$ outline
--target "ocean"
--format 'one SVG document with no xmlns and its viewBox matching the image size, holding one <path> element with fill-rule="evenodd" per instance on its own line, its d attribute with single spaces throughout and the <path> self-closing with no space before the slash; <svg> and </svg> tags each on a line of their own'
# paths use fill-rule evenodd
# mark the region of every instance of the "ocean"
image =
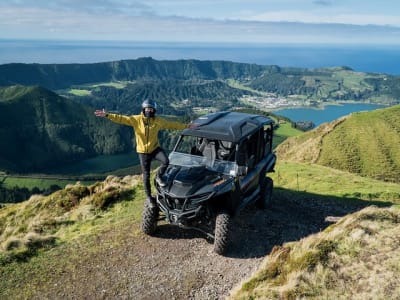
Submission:
<svg viewBox="0 0 400 300">
<path fill-rule="evenodd" d="M 5 40 L 0 39 L 0 64 L 13 63 L 40 63 L 44 64 L 55 63 L 91 63 L 129 59 L 135 59 L 141 57 L 151 57 L 158 60 L 194 59 L 203 60 L 223 60 L 264 65 L 275 65 L 287 67 L 300 67 L 311 68 L 341 66 L 347 66 L 357 71 L 383 73 L 400 75 L 400 45 L 329 45 L 309 44 L 305 45 L 297 44 L 252 44 L 192 43 L 140 42 L 106 41 L 61 41 Z"/>
</svg>

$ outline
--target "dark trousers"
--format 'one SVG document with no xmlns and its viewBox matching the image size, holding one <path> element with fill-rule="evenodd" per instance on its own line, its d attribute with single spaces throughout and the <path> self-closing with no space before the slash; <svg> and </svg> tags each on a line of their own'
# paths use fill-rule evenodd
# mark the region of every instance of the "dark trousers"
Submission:
<svg viewBox="0 0 400 300">
<path fill-rule="evenodd" d="M 143 173 L 144 189 L 147 197 L 151 197 L 150 171 L 151 167 L 151 162 L 155 159 L 159 161 L 160 161 L 161 165 L 159 169 L 158 168 L 158 172 L 157 176 L 162 176 L 165 172 L 168 166 L 169 162 L 169 160 L 165 152 L 162 148 L 158 147 L 153 152 L 148 154 L 142 153 L 138 153 L 140 161 L 142 173 Z"/>
</svg>

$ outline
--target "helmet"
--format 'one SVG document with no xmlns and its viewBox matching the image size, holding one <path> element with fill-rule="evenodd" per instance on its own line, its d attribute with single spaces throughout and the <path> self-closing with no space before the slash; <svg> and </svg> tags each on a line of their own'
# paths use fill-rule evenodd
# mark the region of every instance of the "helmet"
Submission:
<svg viewBox="0 0 400 300">
<path fill-rule="evenodd" d="M 155 115 L 156 109 L 157 107 L 156 102 L 152 101 L 153 100 L 146 99 L 142 104 L 142 111 L 145 117 L 154 117 Z M 151 108 L 154 110 L 151 112 L 144 110 L 147 108 Z"/>
<path fill-rule="evenodd" d="M 156 110 L 157 106 L 156 102 L 152 100 L 148 99 L 147 99 L 143 101 L 142 105 L 142 109 L 147 108 L 154 108 L 152 109 Z"/>
</svg>

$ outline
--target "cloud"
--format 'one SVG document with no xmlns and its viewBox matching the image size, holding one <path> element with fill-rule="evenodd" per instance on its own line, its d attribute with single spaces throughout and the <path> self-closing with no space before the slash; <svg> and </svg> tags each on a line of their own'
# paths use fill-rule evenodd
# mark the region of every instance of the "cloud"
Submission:
<svg viewBox="0 0 400 300">
<path fill-rule="evenodd" d="M 357 14 L 343 13 L 339 14 L 331 13 L 316 13 L 300 11 L 272 11 L 251 16 L 247 20 L 251 21 L 270 22 L 297 22 L 317 24 L 337 24 L 360 25 L 366 25 L 393 26 L 400 27 L 400 19 L 398 16 L 365 14 Z"/>
<path fill-rule="evenodd" d="M 135 0 L 137 1 L 119 0 L 55 0 L 51 1 L 45 0 L 17 0 L 19 1 L 2 0 L 0 7 L 24 9 L 31 9 L 46 10 L 53 13 L 64 12 L 73 12 L 80 13 L 85 12 L 92 15 L 100 14 L 104 14 L 108 15 L 112 14 L 135 15 L 145 15 L 154 14 L 155 12 L 151 6 L 146 4 L 145 1 Z"/>
<path fill-rule="evenodd" d="M 24 0 L 14 1 L 15 5 L 5 5 L 5 0 L 0 4 L 0 38 L 33 39 L 112 40 L 145 41 L 187 41 L 210 42 L 245 42 L 268 43 L 275 42 L 332 43 L 336 42 L 343 43 L 371 42 L 399 44 L 400 38 L 400 28 L 396 27 L 372 26 L 364 26 L 368 24 L 395 25 L 400 27 L 400 19 L 393 16 L 350 14 L 314 14 L 310 12 L 291 10 L 271 11 L 254 15 L 248 14 L 240 20 L 180 17 L 171 15 L 161 16 L 156 6 L 162 2 L 158 0 L 149 0 L 144 5 L 142 1 L 114 0 L 60 0 L 56 1 L 32 0 Z M 167 5 L 170 1 L 165 1 L 163 5 Z M 347 25 L 354 24 L 363 26 Z"/>
</svg>

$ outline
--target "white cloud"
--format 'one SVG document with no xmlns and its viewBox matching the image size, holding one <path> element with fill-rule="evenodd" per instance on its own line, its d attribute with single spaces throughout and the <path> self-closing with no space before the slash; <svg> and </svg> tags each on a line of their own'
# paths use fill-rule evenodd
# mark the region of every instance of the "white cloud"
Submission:
<svg viewBox="0 0 400 300">
<path fill-rule="evenodd" d="M 400 26 L 400 18 L 397 16 L 362 14 L 331 14 L 311 13 L 300 11 L 276 11 L 270 12 L 262 13 L 245 18 L 250 21 L 271 22 L 297 22 L 319 24 L 325 24 L 329 23 L 334 24 L 369 25 L 383 25 Z"/>
<path fill-rule="evenodd" d="M 334 43 L 356 43 L 369 42 L 398 44 L 400 40 L 400 28 L 394 27 L 360 26 L 331 25 L 330 23 L 376 24 L 400 26 L 400 22 L 393 16 L 350 14 L 335 14 L 329 15 L 315 14 L 298 11 L 273 11 L 266 13 L 252 14 L 250 10 L 243 10 L 244 18 L 236 20 L 218 20 L 210 18 L 196 18 L 163 16 L 156 15 L 155 10 L 150 4 L 155 5 L 155 1 L 149 1 L 147 6 L 141 6 L 141 1 L 127 1 L 119 0 L 120 5 L 118 9 L 105 11 L 107 7 L 118 2 L 109 0 L 80 0 L 36 1 L 30 0 L 31 6 L 6 6 L 0 3 L 0 38 L 65 39 L 103 40 L 182 41 L 217 42 L 252 42 L 269 43 L 273 42 Z M 53 7 L 46 7 L 45 3 L 53 3 Z M 97 9 L 88 9 L 92 5 L 96 5 Z M 64 8 L 55 10 L 55 5 Z M 302 22 L 294 24 L 287 22 Z M 35 7 L 32 3 L 39 3 Z"/>
</svg>

